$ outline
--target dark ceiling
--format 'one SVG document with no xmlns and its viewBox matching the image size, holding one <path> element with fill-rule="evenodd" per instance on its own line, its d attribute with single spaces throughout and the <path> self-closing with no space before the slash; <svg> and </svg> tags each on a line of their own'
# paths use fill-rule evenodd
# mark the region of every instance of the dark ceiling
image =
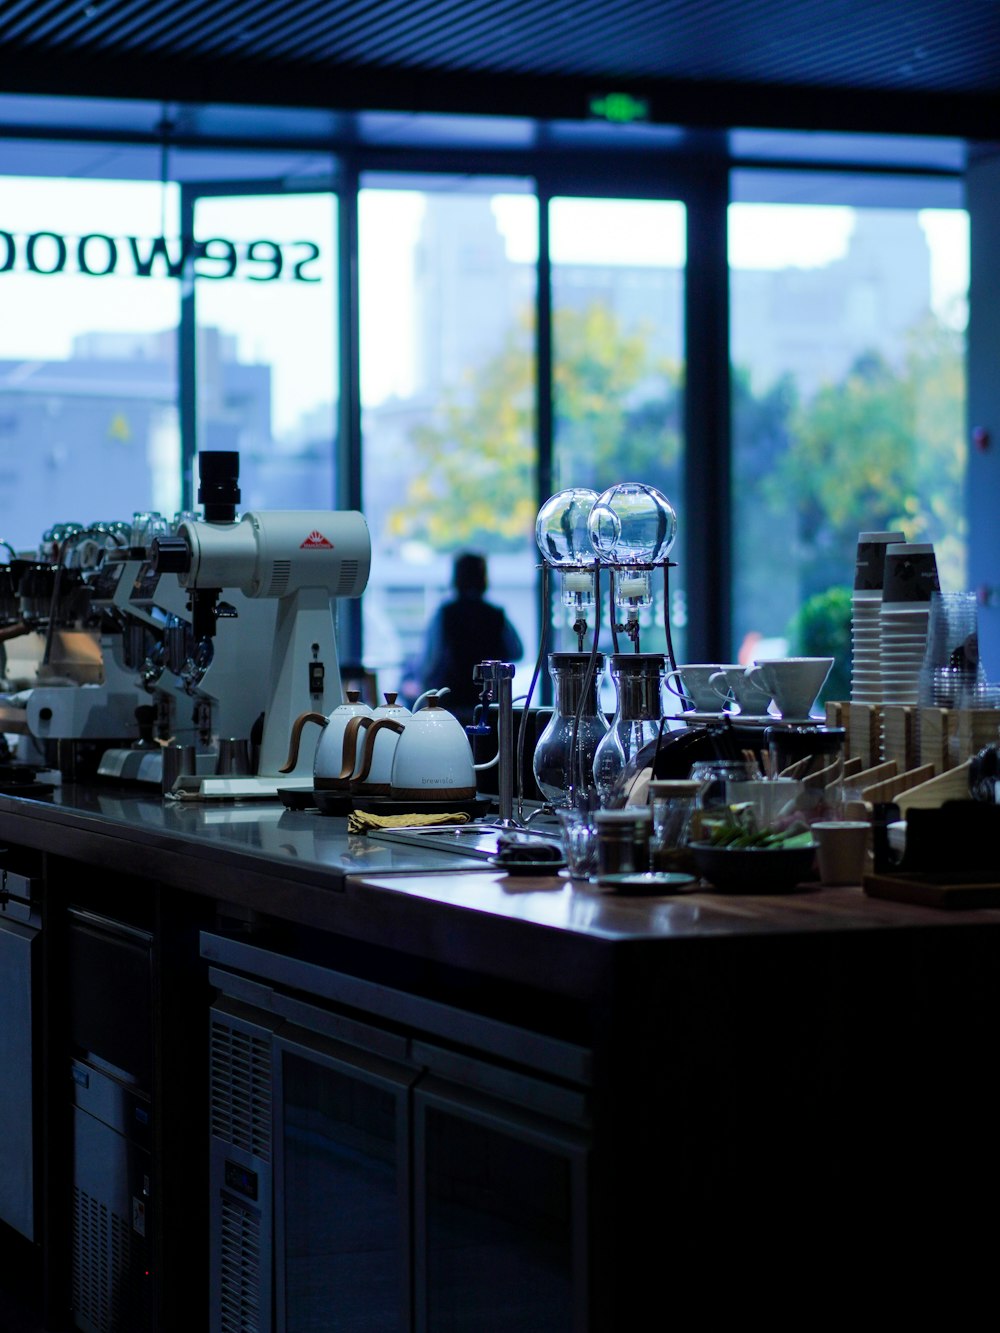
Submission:
<svg viewBox="0 0 1000 1333">
<path fill-rule="evenodd" d="M 0 92 L 324 108 L 454 112 L 585 119 L 592 96 L 623 89 L 645 101 L 652 122 L 697 126 L 732 125 L 1000 137 L 1000 0 L 8 0 L 0 5 Z"/>
</svg>

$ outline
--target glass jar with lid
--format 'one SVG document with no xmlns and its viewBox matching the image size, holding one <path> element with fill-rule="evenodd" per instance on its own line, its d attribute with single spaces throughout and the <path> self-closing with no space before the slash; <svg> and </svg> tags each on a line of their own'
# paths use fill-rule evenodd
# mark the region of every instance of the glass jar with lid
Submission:
<svg viewBox="0 0 1000 1333">
<path fill-rule="evenodd" d="M 652 780 L 649 784 L 648 792 L 652 815 L 652 824 L 650 854 L 650 869 L 659 872 L 687 871 L 693 867 L 693 859 L 687 845 L 697 831 L 696 811 L 703 784 L 699 779 L 666 779 Z"/>
<path fill-rule="evenodd" d="M 798 817 L 808 822 L 842 817 L 844 801 L 844 765 L 845 729 L 820 725 L 783 724 L 767 728 L 765 734 L 768 751 L 769 780 L 794 784 L 794 802 L 788 806 Z"/>
</svg>

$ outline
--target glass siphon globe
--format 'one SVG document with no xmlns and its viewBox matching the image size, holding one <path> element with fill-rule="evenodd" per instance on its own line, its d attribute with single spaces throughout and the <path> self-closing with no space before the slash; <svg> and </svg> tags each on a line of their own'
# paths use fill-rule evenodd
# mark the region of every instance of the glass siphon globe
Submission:
<svg viewBox="0 0 1000 1333">
<path fill-rule="evenodd" d="M 597 559 L 589 538 L 588 521 L 597 493 L 587 488 L 572 488 L 558 492 L 548 499 L 538 512 L 535 533 L 537 546 L 545 562 L 561 573 L 563 603 L 583 612 L 595 603 L 594 576 Z"/>
<path fill-rule="evenodd" d="M 588 529 L 591 545 L 602 563 L 619 567 L 633 565 L 655 565 L 664 563 L 676 537 L 677 517 L 671 504 L 663 494 L 654 488 L 640 483 L 628 482 L 614 485 L 596 499 L 590 512 Z"/>
<path fill-rule="evenodd" d="M 536 542 L 543 559 L 554 568 L 576 568 L 592 566 L 596 563 L 596 556 L 589 537 L 588 522 L 597 493 L 587 488 L 571 488 L 557 493 L 548 499 L 538 511 L 535 530 Z"/>
</svg>

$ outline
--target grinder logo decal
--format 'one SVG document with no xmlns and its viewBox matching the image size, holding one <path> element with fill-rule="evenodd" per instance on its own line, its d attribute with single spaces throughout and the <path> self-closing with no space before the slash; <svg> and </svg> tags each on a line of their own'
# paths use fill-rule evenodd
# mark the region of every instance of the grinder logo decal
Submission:
<svg viewBox="0 0 1000 1333">
<path fill-rule="evenodd" d="M 301 545 L 299 549 L 334 549 L 333 544 L 317 530 L 313 530 Z"/>
</svg>

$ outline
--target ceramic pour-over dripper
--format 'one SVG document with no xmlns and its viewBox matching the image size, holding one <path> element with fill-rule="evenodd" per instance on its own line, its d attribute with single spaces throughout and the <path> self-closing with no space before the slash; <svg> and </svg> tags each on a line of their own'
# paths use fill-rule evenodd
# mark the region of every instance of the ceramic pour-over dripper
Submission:
<svg viewBox="0 0 1000 1333">
<path fill-rule="evenodd" d="M 783 719 L 808 719 L 812 708 L 832 668 L 835 659 L 831 657 L 800 657 L 775 659 L 757 662 L 747 673 L 751 680 L 769 692 Z"/>
</svg>

